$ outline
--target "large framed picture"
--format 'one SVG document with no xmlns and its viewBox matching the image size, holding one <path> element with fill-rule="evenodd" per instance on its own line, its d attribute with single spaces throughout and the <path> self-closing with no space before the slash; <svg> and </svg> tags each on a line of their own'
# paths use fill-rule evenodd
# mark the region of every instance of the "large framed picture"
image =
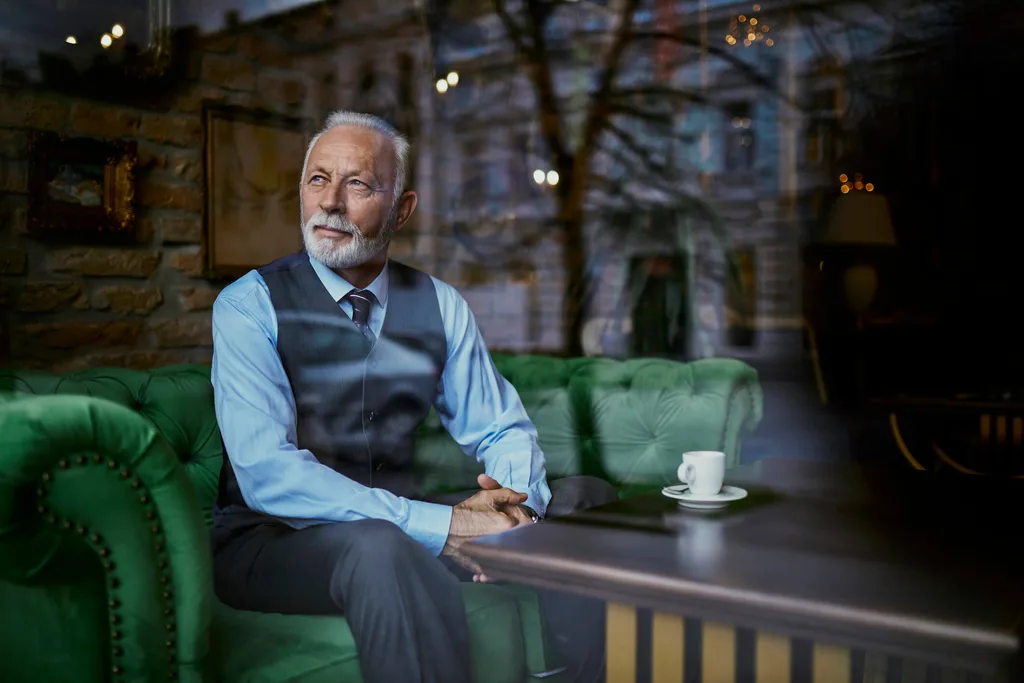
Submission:
<svg viewBox="0 0 1024 683">
<path fill-rule="evenodd" d="M 32 135 L 30 149 L 28 226 L 31 233 L 41 237 L 80 242 L 109 241 L 133 241 L 135 234 L 135 167 L 137 163 L 137 144 L 129 141 L 102 141 L 89 138 L 70 138 L 51 133 L 39 132 Z"/>
<path fill-rule="evenodd" d="M 234 278 L 301 248 L 299 182 L 306 149 L 311 132 L 311 123 L 305 120 L 280 116 L 256 110 L 208 105 L 204 109 L 205 139 L 205 240 L 208 275 L 215 278 Z"/>
</svg>

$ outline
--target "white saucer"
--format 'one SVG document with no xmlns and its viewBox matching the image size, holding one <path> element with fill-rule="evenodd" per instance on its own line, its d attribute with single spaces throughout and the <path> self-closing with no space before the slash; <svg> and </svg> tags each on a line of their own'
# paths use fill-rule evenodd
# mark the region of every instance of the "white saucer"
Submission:
<svg viewBox="0 0 1024 683">
<path fill-rule="evenodd" d="M 723 486 L 720 492 L 713 495 L 699 496 L 691 492 L 686 484 L 664 487 L 661 493 L 670 498 L 678 500 L 680 505 L 693 509 L 710 510 L 725 508 L 728 503 L 738 501 L 748 496 L 747 491 L 741 488 L 733 486 Z"/>
</svg>

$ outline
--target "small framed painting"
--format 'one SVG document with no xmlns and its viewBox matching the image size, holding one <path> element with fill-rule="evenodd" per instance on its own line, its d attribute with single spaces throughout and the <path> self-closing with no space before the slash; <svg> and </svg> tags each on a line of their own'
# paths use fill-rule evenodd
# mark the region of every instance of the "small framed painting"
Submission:
<svg viewBox="0 0 1024 683">
<path fill-rule="evenodd" d="M 302 248 L 300 223 L 299 190 L 300 177 L 311 129 L 309 121 L 242 108 L 207 105 L 204 110 L 205 140 L 205 238 L 208 275 L 215 278 L 234 278 Z"/>
<path fill-rule="evenodd" d="M 137 162 L 137 147 L 134 141 L 103 141 L 87 138 L 69 138 L 50 133 L 36 133 L 31 138 L 29 173 L 29 231 L 38 236 L 74 241 L 132 241 L 135 236 L 135 169 Z"/>
</svg>

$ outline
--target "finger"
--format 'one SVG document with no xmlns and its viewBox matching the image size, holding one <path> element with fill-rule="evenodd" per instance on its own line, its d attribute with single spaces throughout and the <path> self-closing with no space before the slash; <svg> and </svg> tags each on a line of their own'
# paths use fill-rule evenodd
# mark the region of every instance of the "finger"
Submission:
<svg viewBox="0 0 1024 683">
<path fill-rule="evenodd" d="M 474 561 L 467 556 L 461 553 L 459 553 L 453 556 L 453 557 L 459 565 L 476 576 L 482 575 L 482 568 Z"/>
<path fill-rule="evenodd" d="M 501 485 L 496 480 L 485 474 L 480 474 L 477 479 L 479 487 L 484 490 L 493 490 L 500 489 Z"/>
<path fill-rule="evenodd" d="M 516 525 L 529 524 L 533 524 L 533 518 L 524 510 L 520 507 L 516 506 L 516 507 L 509 508 L 509 511 L 518 524 Z"/>
<path fill-rule="evenodd" d="M 497 506 L 500 505 L 518 505 L 524 503 L 528 497 L 525 493 L 521 493 L 505 488 L 489 491 L 487 491 L 490 504 Z"/>
</svg>

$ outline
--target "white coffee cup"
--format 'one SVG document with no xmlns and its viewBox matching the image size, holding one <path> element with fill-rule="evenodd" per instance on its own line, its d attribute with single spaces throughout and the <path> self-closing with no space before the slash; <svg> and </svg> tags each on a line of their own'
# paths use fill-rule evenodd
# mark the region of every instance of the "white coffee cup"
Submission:
<svg viewBox="0 0 1024 683">
<path fill-rule="evenodd" d="M 693 451 L 682 454 L 682 462 L 677 471 L 677 475 L 680 481 L 688 485 L 691 492 L 696 495 L 705 496 L 718 494 L 721 490 L 725 472 L 725 453 L 717 451 Z"/>
</svg>

